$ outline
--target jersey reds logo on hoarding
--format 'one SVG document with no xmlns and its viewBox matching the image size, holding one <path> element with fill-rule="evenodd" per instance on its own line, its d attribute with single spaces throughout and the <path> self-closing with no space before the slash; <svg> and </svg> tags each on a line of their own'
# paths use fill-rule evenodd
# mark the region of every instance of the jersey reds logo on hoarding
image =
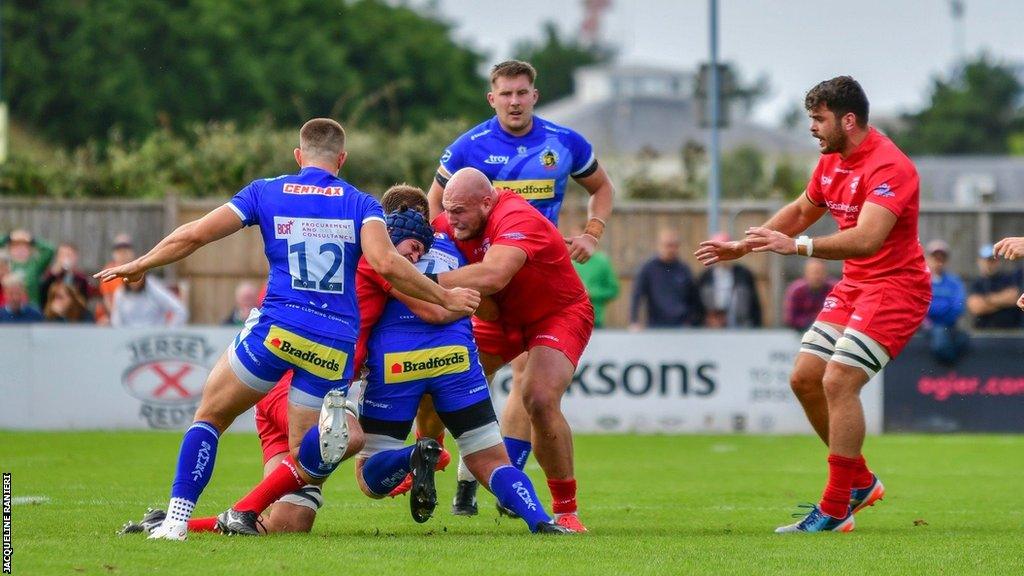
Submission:
<svg viewBox="0 0 1024 576">
<path fill-rule="evenodd" d="M 183 334 L 156 334 L 129 341 L 126 346 L 131 354 L 129 364 L 122 374 L 122 383 L 128 393 L 142 402 L 140 417 L 146 420 L 150 427 L 160 429 L 178 429 L 191 422 L 202 394 L 202 390 L 210 370 L 210 361 L 215 351 L 202 336 Z"/>
</svg>

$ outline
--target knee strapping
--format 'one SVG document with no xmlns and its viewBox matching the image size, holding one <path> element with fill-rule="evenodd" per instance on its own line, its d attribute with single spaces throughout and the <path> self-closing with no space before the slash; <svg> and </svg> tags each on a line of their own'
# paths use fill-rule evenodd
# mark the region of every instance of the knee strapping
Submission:
<svg viewBox="0 0 1024 576">
<path fill-rule="evenodd" d="M 830 360 L 835 352 L 837 341 L 841 338 L 842 334 L 829 324 L 822 322 L 815 322 L 804 334 L 801 341 L 801 352 L 808 353 L 820 357 L 826 361 Z"/>
<path fill-rule="evenodd" d="M 842 337 L 837 341 L 834 354 L 831 359 L 837 362 L 864 370 L 868 375 L 869 379 L 874 377 L 890 360 L 888 353 L 884 347 L 870 337 L 859 331 L 847 328 Z"/>
<path fill-rule="evenodd" d="M 459 448 L 461 454 L 466 455 L 472 454 L 499 444 L 503 442 L 497 422 L 491 422 L 484 425 L 465 432 L 456 438 L 456 442 Z"/>
</svg>

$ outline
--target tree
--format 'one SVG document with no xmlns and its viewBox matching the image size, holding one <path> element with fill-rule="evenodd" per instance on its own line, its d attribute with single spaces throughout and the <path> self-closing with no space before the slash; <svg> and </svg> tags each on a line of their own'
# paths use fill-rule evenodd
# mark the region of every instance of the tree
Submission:
<svg viewBox="0 0 1024 576">
<path fill-rule="evenodd" d="M 433 118 L 479 117 L 487 111 L 481 93 L 485 85 L 477 71 L 481 56 L 452 42 L 449 26 L 404 7 L 393 7 L 380 0 L 312 2 L 292 0 L 258 3 L 242 0 L 121 0 L 54 2 L 10 0 L 3 3 L 3 39 L 4 99 L 10 103 L 11 115 L 55 141 L 72 145 L 107 137 L 114 127 L 126 139 L 140 138 L 159 127 L 182 131 L 195 123 L 222 120 L 249 126 L 270 121 L 277 126 L 291 126 L 312 116 L 332 116 L 351 123 L 382 125 L 393 131 L 426 125 Z"/>
<path fill-rule="evenodd" d="M 544 101 L 550 102 L 573 94 L 573 73 L 578 67 L 609 62 L 614 58 L 614 53 L 610 48 L 584 45 L 574 38 L 563 38 L 555 23 L 549 21 L 544 24 L 544 39 L 540 42 L 526 41 L 520 42 L 515 46 L 514 53 L 516 59 L 529 62 L 539 71 L 535 85 Z"/>
<path fill-rule="evenodd" d="M 896 140 L 905 151 L 911 154 L 1005 154 L 1010 151 L 1011 135 L 1024 129 L 1024 116 L 1019 105 L 1023 89 L 1011 68 L 991 61 L 985 54 L 974 61 L 967 63 L 959 74 L 950 80 L 934 79 L 929 105 L 923 111 L 903 117 L 908 127 L 896 136 Z"/>
</svg>

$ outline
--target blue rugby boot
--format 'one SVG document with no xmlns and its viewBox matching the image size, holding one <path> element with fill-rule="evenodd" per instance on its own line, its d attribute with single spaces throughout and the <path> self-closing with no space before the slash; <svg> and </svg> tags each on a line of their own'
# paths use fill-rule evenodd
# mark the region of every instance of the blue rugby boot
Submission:
<svg viewBox="0 0 1024 576">
<path fill-rule="evenodd" d="M 799 522 L 777 528 L 774 533 L 822 532 L 826 531 L 849 532 L 854 529 L 854 517 L 850 508 L 845 518 L 835 518 L 822 512 L 817 505 L 804 504 L 799 507 L 812 509 Z M 795 513 L 793 517 L 800 517 L 801 513 Z"/>
</svg>

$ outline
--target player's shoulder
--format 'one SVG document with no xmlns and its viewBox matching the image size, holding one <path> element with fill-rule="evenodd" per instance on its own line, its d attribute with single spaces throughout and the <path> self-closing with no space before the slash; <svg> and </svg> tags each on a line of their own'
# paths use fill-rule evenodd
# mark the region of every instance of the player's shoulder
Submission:
<svg viewBox="0 0 1024 576">
<path fill-rule="evenodd" d="M 483 141 L 487 141 L 488 137 L 494 136 L 495 132 L 493 124 L 495 119 L 492 117 L 482 122 L 466 131 L 457 138 L 453 144 L 464 146 Z"/>
<path fill-rule="evenodd" d="M 533 120 L 547 133 L 552 134 L 561 139 L 572 139 L 587 140 L 584 136 L 573 129 L 536 115 Z"/>
<path fill-rule="evenodd" d="M 882 133 L 876 131 L 876 136 L 878 140 L 873 160 L 878 168 L 890 168 L 898 172 L 903 172 L 916 175 L 916 168 L 911 160 L 889 137 Z"/>
</svg>

